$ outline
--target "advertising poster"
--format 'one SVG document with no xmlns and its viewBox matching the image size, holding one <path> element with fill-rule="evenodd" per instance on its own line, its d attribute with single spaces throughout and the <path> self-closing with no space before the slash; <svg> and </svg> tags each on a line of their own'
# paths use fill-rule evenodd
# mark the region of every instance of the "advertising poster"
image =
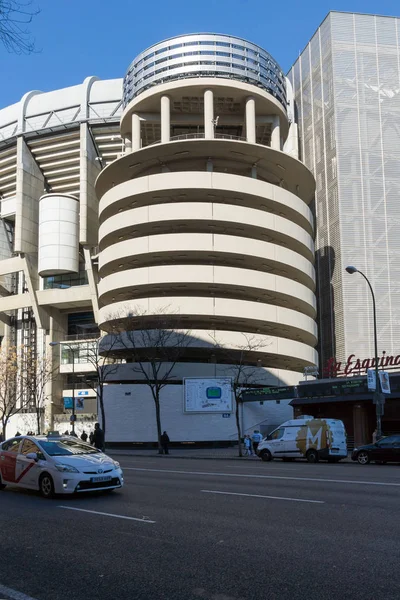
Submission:
<svg viewBox="0 0 400 600">
<path fill-rule="evenodd" d="M 186 378 L 184 381 L 184 411 L 188 413 L 228 413 L 232 411 L 232 378 L 199 379 L 195 378 Z"/>
</svg>

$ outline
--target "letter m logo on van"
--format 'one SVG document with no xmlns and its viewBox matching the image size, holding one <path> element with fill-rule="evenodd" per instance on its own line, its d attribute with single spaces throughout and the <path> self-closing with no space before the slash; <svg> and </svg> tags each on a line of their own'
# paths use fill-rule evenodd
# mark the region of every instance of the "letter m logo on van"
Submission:
<svg viewBox="0 0 400 600">
<path fill-rule="evenodd" d="M 296 447 L 300 450 L 301 454 L 305 455 L 308 449 L 313 448 L 320 450 L 330 446 L 331 444 L 331 433 L 328 425 L 324 419 L 313 419 L 301 426 L 298 431 L 296 438 Z"/>
</svg>

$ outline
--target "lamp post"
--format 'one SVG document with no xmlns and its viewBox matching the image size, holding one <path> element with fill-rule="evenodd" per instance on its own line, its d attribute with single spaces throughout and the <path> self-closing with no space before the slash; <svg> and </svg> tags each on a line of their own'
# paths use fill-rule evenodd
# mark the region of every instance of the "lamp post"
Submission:
<svg viewBox="0 0 400 600">
<path fill-rule="evenodd" d="M 382 437 L 381 418 L 382 412 L 381 389 L 379 377 L 378 362 L 378 347 L 377 330 L 376 307 L 375 297 L 373 289 L 369 280 L 363 272 L 353 266 L 347 266 L 346 271 L 350 274 L 359 273 L 366 281 L 372 294 L 373 312 L 374 336 L 375 369 L 375 381 L 376 379 L 374 397 L 376 408 L 376 420 L 377 424 L 376 431 L 376 439 L 378 440 Z"/>
<path fill-rule="evenodd" d="M 75 421 L 76 417 L 75 408 L 75 350 L 70 344 L 62 342 L 64 343 L 60 344 L 60 342 L 50 342 L 50 346 L 52 347 L 60 345 L 66 346 L 72 354 L 72 433 L 75 434 Z"/>
</svg>

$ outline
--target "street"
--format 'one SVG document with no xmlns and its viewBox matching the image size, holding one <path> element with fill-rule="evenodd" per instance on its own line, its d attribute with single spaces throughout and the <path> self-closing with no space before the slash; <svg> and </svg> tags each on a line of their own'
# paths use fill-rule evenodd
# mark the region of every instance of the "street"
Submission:
<svg viewBox="0 0 400 600">
<path fill-rule="evenodd" d="M 400 469 L 398 465 L 319 464 L 221 460 L 190 460 L 171 457 L 140 458 L 119 456 L 125 475 L 125 487 L 111 494 L 59 497 L 50 501 L 42 499 L 37 493 L 8 488 L 0 494 L 1 515 L 0 598 L 51 600 L 86 600 L 95 598 L 101 600 L 287 600 L 366 600 L 377 598 L 398 600 L 400 592 L 399 556 L 400 552 L 398 515 L 400 494 Z"/>
</svg>

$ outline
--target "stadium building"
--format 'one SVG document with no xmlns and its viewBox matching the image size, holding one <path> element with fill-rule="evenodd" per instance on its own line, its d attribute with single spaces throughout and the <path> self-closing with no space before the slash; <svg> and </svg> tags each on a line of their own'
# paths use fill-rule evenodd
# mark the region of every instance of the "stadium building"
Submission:
<svg viewBox="0 0 400 600">
<path fill-rule="evenodd" d="M 62 400 L 79 395 L 78 428 L 90 429 L 97 416 L 96 395 L 89 384 L 97 376 L 87 355 L 98 347 L 123 363 L 114 369 L 105 393 L 108 440 L 118 442 L 150 442 L 156 439 L 154 407 L 149 390 L 134 367 L 135 353 L 126 348 L 112 353 L 100 336 L 131 327 L 142 331 L 153 328 L 160 313 L 178 328 L 190 329 L 190 344 L 180 354 L 171 379 L 162 392 L 162 424 L 174 441 L 227 441 L 235 438 L 234 405 L 224 392 L 237 357 L 246 345 L 245 363 L 258 369 L 257 383 L 268 385 L 294 385 L 306 367 L 317 365 L 316 307 L 314 261 L 314 220 L 310 207 L 316 186 L 310 170 L 300 161 L 292 85 L 275 61 L 263 48 L 239 38 L 212 34 L 195 34 L 168 39 L 147 49 L 132 62 L 124 79 L 102 81 L 90 76 L 82 84 L 48 93 L 29 92 L 16 104 L 0 110 L 0 179 L 1 213 L 0 246 L 0 315 L 5 339 L 14 346 L 29 346 L 42 355 L 53 343 L 52 358 L 59 367 L 57 377 L 49 383 L 44 421 L 46 427 L 68 428 L 69 411 Z M 292 414 L 287 402 L 244 405 L 242 415 L 244 429 L 271 427 Z M 11 427 L 22 428 L 20 416 Z"/>
</svg>

